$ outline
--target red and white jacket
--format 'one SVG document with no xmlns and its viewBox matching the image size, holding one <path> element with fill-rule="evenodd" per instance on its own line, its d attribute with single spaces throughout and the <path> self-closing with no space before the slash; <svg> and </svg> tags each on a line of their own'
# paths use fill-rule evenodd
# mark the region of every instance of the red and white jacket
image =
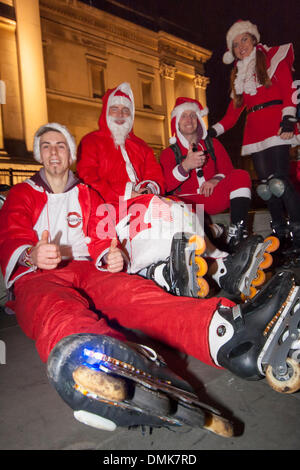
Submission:
<svg viewBox="0 0 300 470">
<path fill-rule="evenodd" d="M 49 230 L 49 242 L 59 243 L 62 252 L 63 259 L 87 260 L 92 258 L 98 268 L 102 266 L 102 257 L 109 247 L 111 239 L 100 239 L 97 235 L 97 225 L 99 221 L 95 215 L 98 208 L 103 202 L 97 193 L 75 179 L 73 184 L 66 192 L 59 194 L 53 194 L 45 184 L 38 173 L 33 177 L 12 187 L 1 211 L 0 226 L 0 256 L 1 268 L 6 285 L 9 289 L 17 279 L 27 273 L 33 272 L 36 268 L 24 266 L 19 263 L 20 256 L 27 247 L 34 246 L 41 239 L 41 235 L 44 230 Z"/>
<path fill-rule="evenodd" d="M 203 182 L 217 176 L 223 178 L 231 172 L 232 172 L 234 168 L 231 160 L 227 152 L 221 143 L 217 139 L 213 139 L 214 152 L 216 156 L 216 161 L 214 161 L 210 155 L 206 163 L 203 167 L 203 176 L 199 177 L 198 178 L 196 170 L 190 171 L 189 175 L 185 176 L 180 173 L 174 152 L 170 147 L 163 150 L 160 156 L 160 161 L 164 174 L 167 192 L 174 191 L 174 195 L 181 196 L 194 194 L 198 194 L 201 186 Z M 177 143 L 179 146 L 182 156 L 187 156 L 188 149 L 183 146 L 177 137 Z M 201 140 L 198 144 L 198 150 L 207 150 L 204 140 Z"/>
<path fill-rule="evenodd" d="M 107 124 L 107 111 L 111 97 L 117 91 L 119 87 L 107 91 L 103 98 L 103 106 L 101 114 L 99 118 L 99 130 L 87 134 L 81 141 L 78 150 L 78 156 L 77 171 L 80 178 L 87 184 L 97 190 L 104 199 L 109 202 L 119 202 L 119 195 L 126 200 L 130 198 L 132 189 L 139 187 L 150 186 L 154 194 L 164 193 L 164 180 L 160 166 L 156 159 L 152 150 L 144 141 L 136 136 L 132 130 L 125 141 L 125 150 L 120 147 L 116 148 L 109 128 Z"/>
<path fill-rule="evenodd" d="M 257 93 L 253 95 L 243 93 L 244 105 L 239 108 L 234 107 L 233 101 L 231 101 L 224 117 L 216 124 L 212 126 L 217 132 L 218 136 L 222 134 L 235 125 L 245 107 L 248 110 L 254 106 L 275 100 L 281 100 L 282 104 L 269 106 L 257 111 L 251 112 L 247 115 L 245 127 L 241 154 L 246 155 L 261 151 L 273 146 L 284 145 L 299 144 L 298 137 L 296 136 L 289 140 L 283 140 L 277 135 L 282 119 L 285 115 L 290 115 L 295 116 L 296 112 L 296 103 L 294 98 L 296 90 L 294 86 L 291 72 L 294 59 L 293 47 L 292 43 L 270 48 L 266 46 L 261 47 L 265 53 L 268 67 L 267 71 L 272 83 L 269 89 L 261 85 L 257 85 Z"/>
</svg>

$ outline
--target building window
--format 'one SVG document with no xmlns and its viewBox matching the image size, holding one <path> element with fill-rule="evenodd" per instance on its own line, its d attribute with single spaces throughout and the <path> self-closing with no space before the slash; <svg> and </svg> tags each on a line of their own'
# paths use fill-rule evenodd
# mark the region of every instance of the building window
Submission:
<svg viewBox="0 0 300 470">
<path fill-rule="evenodd" d="M 88 61 L 89 76 L 90 86 L 90 97 L 98 99 L 102 98 L 106 91 L 105 86 L 105 76 L 106 64 L 103 62 L 94 58 L 92 59 L 88 57 L 87 59 Z"/>
<path fill-rule="evenodd" d="M 141 87 L 142 85 L 142 96 L 143 108 L 146 109 L 153 109 L 152 106 L 153 102 L 152 93 L 152 81 L 148 80 L 142 80 Z"/>
</svg>

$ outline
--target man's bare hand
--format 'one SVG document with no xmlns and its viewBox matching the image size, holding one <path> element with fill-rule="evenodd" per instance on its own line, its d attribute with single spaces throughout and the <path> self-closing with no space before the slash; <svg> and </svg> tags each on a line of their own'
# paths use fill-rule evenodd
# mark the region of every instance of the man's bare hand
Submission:
<svg viewBox="0 0 300 470">
<path fill-rule="evenodd" d="M 58 245 L 52 243 L 48 243 L 49 232 L 46 229 L 42 234 L 41 240 L 35 245 L 30 254 L 31 262 L 40 269 L 48 270 L 55 269 L 61 261 L 61 255 L 60 250 Z"/>
<path fill-rule="evenodd" d="M 199 193 L 205 195 L 203 196 L 208 197 L 212 194 L 215 187 L 219 182 L 219 180 L 213 178 L 209 180 L 204 182 L 201 186 L 199 192 Z"/>
<path fill-rule="evenodd" d="M 191 145 L 190 144 L 189 149 L 186 158 L 183 160 L 181 164 L 185 171 L 188 172 L 193 169 L 198 168 L 200 168 L 205 164 L 206 160 L 206 156 L 202 150 L 194 152 L 192 151 L 193 146 Z"/>
<path fill-rule="evenodd" d="M 106 257 L 107 269 L 110 273 L 115 273 L 119 272 L 123 270 L 124 262 L 124 258 L 123 258 L 121 250 L 117 247 L 118 242 L 116 238 L 112 239 L 110 247 Z"/>
</svg>

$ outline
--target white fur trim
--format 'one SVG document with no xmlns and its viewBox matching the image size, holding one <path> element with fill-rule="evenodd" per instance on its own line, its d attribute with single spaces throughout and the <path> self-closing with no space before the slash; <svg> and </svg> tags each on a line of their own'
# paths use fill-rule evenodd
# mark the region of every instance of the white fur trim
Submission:
<svg viewBox="0 0 300 470">
<path fill-rule="evenodd" d="M 170 137 L 169 141 L 170 145 L 172 145 L 176 143 L 177 141 L 176 137 L 175 136 L 171 136 L 173 137 Z"/>
<path fill-rule="evenodd" d="M 189 177 L 189 175 L 185 176 L 184 176 L 179 172 L 178 167 L 180 165 L 176 165 L 178 166 L 175 166 L 172 172 L 175 179 L 181 182 L 182 182 L 186 181 Z"/>
<path fill-rule="evenodd" d="M 286 107 L 282 109 L 282 116 L 288 115 L 291 116 L 295 117 L 296 115 L 296 107 L 290 106 L 291 107 Z"/>
<path fill-rule="evenodd" d="M 223 63 L 227 65 L 231 64 L 234 60 L 234 56 L 233 55 L 230 51 L 226 51 L 223 56 Z"/>
<path fill-rule="evenodd" d="M 242 156 L 247 155 L 249 155 L 253 153 L 262 151 L 268 148 L 281 145 L 298 145 L 297 140 L 297 139 L 294 134 L 293 139 L 285 140 L 280 138 L 280 136 L 272 136 L 260 142 L 256 142 L 251 144 L 245 145 L 242 146 L 241 154 Z"/>
<path fill-rule="evenodd" d="M 76 160 L 76 143 L 74 138 L 66 127 L 58 123 L 49 123 L 42 126 L 36 131 L 34 138 L 33 151 L 34 159 L 40 163 L 41 163 L 40 146 L 40 135 L 38 138 L 38 134 L 44 130 L 42 129 L 49 128 L 62 134 L 63 134 L 67 141 L 69 148 L 72 161 L 75 162 Z"/>
<path fill-rule="evenodd" d="M 218 123 L 217 123 L 211 127 L 214 128 L 217 133 L 217 136 L 222 135 L 225 131 L 225 130 L 222 124 Z"/>
<path fill-rule="evenodd" d="M 251 199 L 251 192 L 250 188 L 245 187 L 234 190 L 230 194 L 230 200 L 231 200 L 238 197 L 242 197 Z"/>
<path fill-rule="evenodd" d="M 209 111 L 207 107 L 200 109 L 200 108 L 196 103 L 187 101 L 177 106 L 172 110 L 171 115 L 171 119 L 175 117 L 179 119 L 180 117 L 183 112 L 189 110 L 193 110 L 198 115 L 202 116 L 207 115 Z"/>
</svg>

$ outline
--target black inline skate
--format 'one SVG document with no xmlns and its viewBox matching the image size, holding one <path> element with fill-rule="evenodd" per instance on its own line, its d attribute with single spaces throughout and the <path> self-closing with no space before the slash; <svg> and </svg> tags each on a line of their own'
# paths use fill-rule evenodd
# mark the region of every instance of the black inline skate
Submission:
<svg viewBox="0 0 300 470">
<path fill-rule="evenodd" d="M 233 428 L 230 422 L 221 416 L 217 410 L 199 401 L 191 386 L 171 372 L 154 350 L 138 344 L 128 344 L 104 335 L 88 334 L 76 334 L 63 339 L 53 348 L 48 361 L 48 376 L 52 384 L 66 403 L 73 409 L 75 418 L 83 423 L 99 429 L 113 431 L 119 426 L 181 427 L 185 425 L 203 428 L 225 437 L 232 437 Z"/>
</svg>

